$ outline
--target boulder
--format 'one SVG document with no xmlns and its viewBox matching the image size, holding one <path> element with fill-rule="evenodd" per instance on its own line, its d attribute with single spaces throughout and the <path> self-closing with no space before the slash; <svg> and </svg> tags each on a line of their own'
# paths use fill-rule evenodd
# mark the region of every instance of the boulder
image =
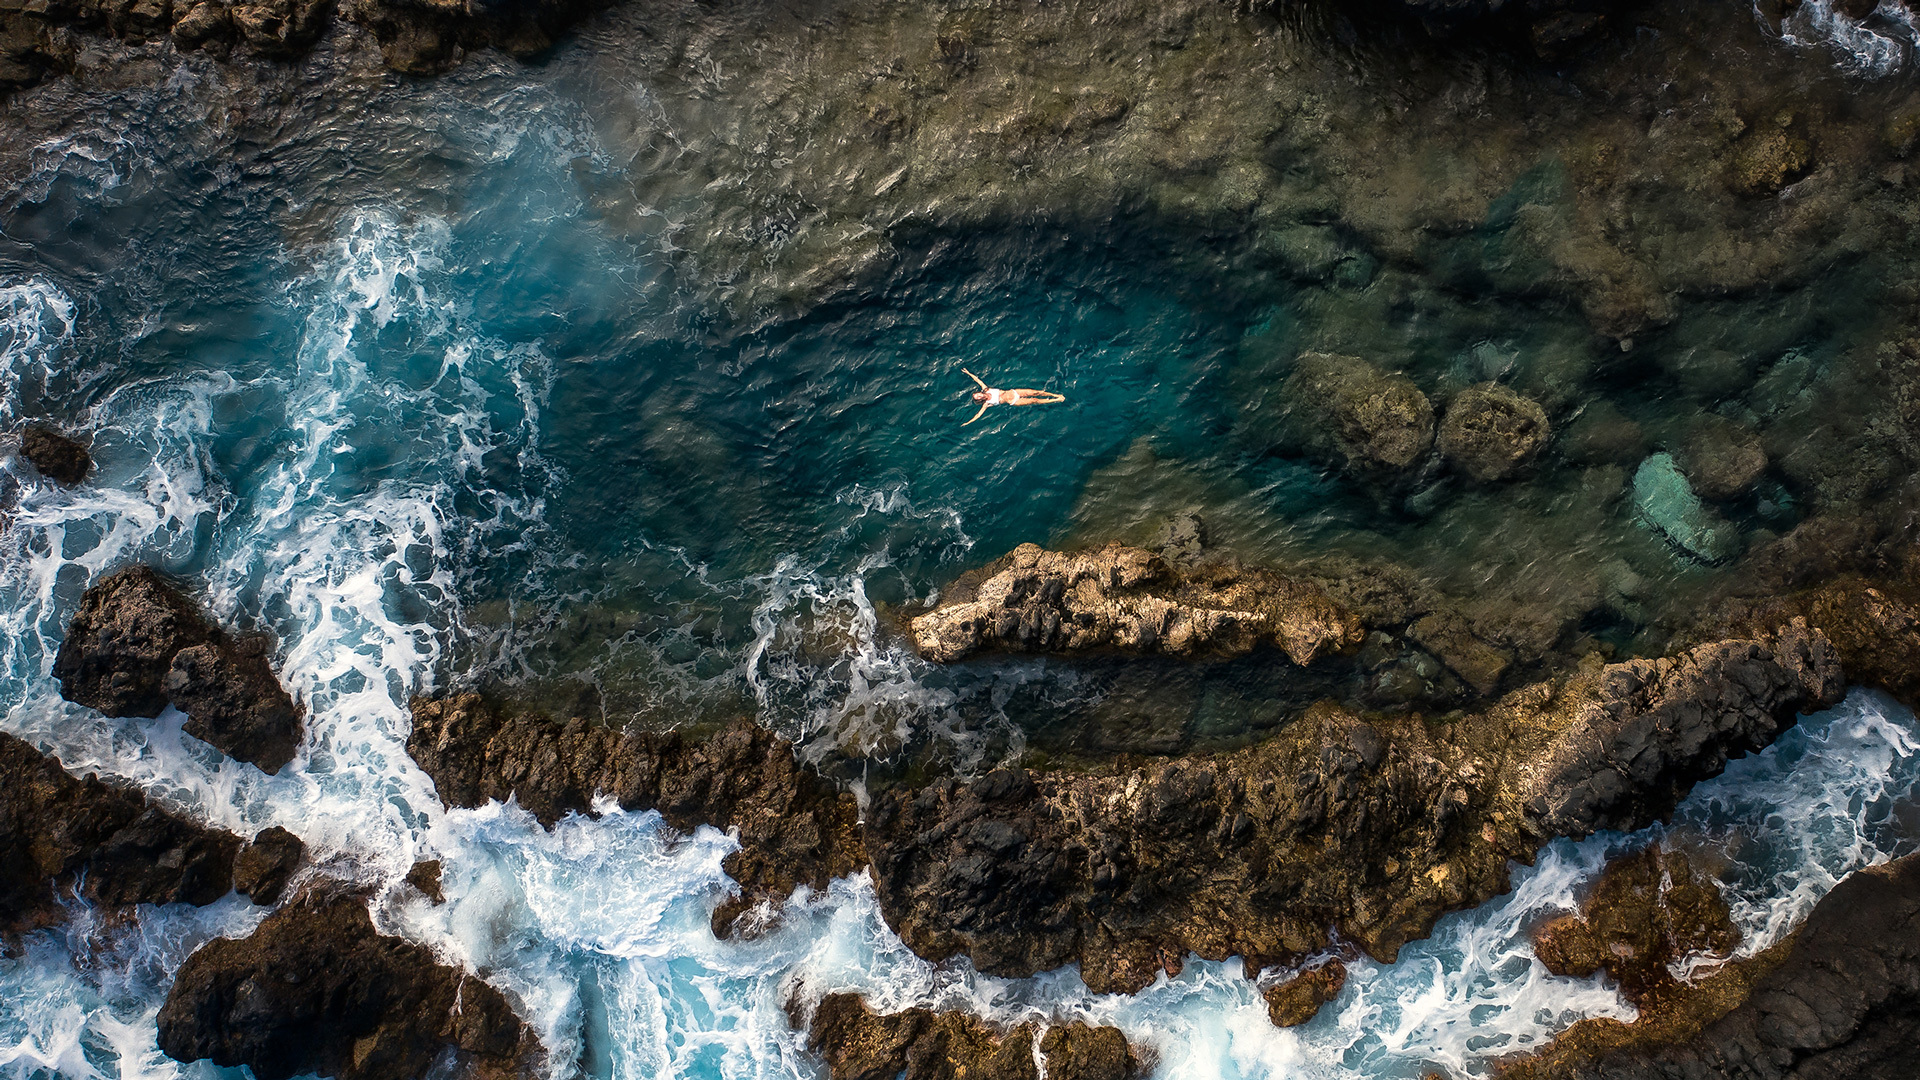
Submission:
<svg viewBox="0 0 1920 1080">
<path fill-rule="evenodd" d="M 273 826 L 256 834 L 235 860 L 233 870 L 234 888 L 258 904 L 271 905 L 279 899 L 293 874 L 303 862 L 306 854 L 303 842 L 294 834 L 280 826 Z"/>
<path fill-rule="evenodd" d="M 1105 650 L 1184 657 L 1244 655 L 1259 644 L 1274 644 L 1300 666 L 1358 645 L 1366 633 L 1362 621 L 1312 582 L 1267 571 L 1214 563 L 1175 568 L 1151 552 L 1115 544 L 1091 552 L 1059 553 L 1024 543 L 1004 559 L 959 580 L 939 607 L 910 621 L 914 645 L 929 659 L 949 663 L 983 649 L 1067 653 Z"/>
<path fill-rule="evenodd" d="M 24 431 L 21 438 L 21 453 L 40 474 L 64 486 L 75 486 L 84 481 L 92 466 L 92 459 L 85 444 L 53 428 L 35 424 Z"/>
<path fill-rule="evenodd" d="M 1312 433 L 1310 440 L 1337 452 L 1348 465 L 1361 470 L 1402 469 L 1419 460 L 1434 443 L 1434 413 L 1431 403 L 1411 380 L 1400 374 L 1386 375 L 1360 357 L 1308 352 L 1299 357 L 1286 387 L 1287 396 L 1298 404 Z"/>
<path fill-rule="evenodd" d="M 426 947 L 376 932 L 363 902 L 347 895 L 298 899 L 266 918 L 248 938 L 211 940 L 182 963 L 158 1016 L 159 1046 L 170 1058 L 187 1063 L 206 1060 L 223 1067 L 248 1066 L 259 1080 L 279 1080 L 310 1073 L 347 1080 L 426 1076 L 450 1049 L 461 1060 L 455 1075 L 504 1078 L 529 1075 L 542 1056 L 536 1039 L 498 990 L 477 978 L 439 963 Z"/>
<path fill-rule="evenodd" d="M 1695 953 L 1729 957 L 1742 939 L 1715 881 L 1698 872 L 1686 853 L 1657 845 L 1613 859 L 1581 903 L 1579 914 L 1553 919 L 1531 933 L 1537 957 L 1554 974 L 1585 978 L 1604 970 L 1628 1000 L 1643 1008 L 1679 987 L 1669 966 Z"/>
<path fill-rule="evenodd" d="M 1719 500 L 1734 498 L 1748 491 L 1766 471 L 1768 460 L 1757 433 L 1745 426 L 1716 416 L 1706 416 L 1698 419 L 1691 427 L 1674 459 L 1695 493 L 1704 499 Z"/>
<path fill-rule="evenodd" d="M 1711 564 L 1724 562 L 1740 553 L 1743 541 L 1736 527 L 1702 503 L 1670 454 L 1662 452 L 1648 457 L 1636 470 L 1632 483 L 1634 502 L 1642 517 L 1677 546 L 1695 558 Z"/>
<path fill-rule="evenodd" d="M 1489 482 L 1507 479 L 1528 464 L 1547 443 L 1551 431 L 1544 409 L 1537 403 L 1498 383 L 1484 382 L 1459 392 L 1449 403 L 1437 437 L 1440 450 L 1449 463 L 1477 481 Z"/>
<path fill-rule="evenodd" d="M 85 593 L 52 666 L 64 698 L 115 717 L 154 717 L 172 703 L 189 717 L 184 730 L 236 758 L 275 774 L 292 759 L 301 741 L 302 714 L 268 665 L 262 640 L 236 641 L 204 617 L 186 597 L 149 567 L 135 566 L 103 578 Z"/>
<path fill-rule="evenodd" d="M 808 1046 L 825 1059 L 832 1080 L 1039 1080 L 1041 1073 L 1035 1057 L 1044 1061 L 1047 1080 L 1128 1080 L 1140 1073 L 1140 1064 L 1121 1032 L 1111 1027 L 1094 1027 L 1078 1021 L 1049 1026 L 1035 1055 L 1036 1024 L 1030 1022 L 1010 1028 L 995 1026 L 966 1013 L 915 1008 L 884 1015 L 876 1013 L 855 993 L 828 994 L 815 1008 L 808 1026 Z M 788 1008 L 796 1027 L 804 1018 L 797 1002 Z"/>
<path fill-rule="evenodd" d="M 1344 987 L 1347 974 L 1345 965 L 1336 959 L 1321 966 L 1310 969 L 1266 990 L 1264 994 L 1271 1023 L 1280 1027 L 1298 1026 L 1312 1020 L 1324 1005 L 1336 999 Z"/>
</svg>

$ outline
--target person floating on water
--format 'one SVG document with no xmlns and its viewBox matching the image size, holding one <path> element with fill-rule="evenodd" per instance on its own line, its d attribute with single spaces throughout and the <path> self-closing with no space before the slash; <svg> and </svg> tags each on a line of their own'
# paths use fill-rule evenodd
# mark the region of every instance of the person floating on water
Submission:
<svg viewBox="0 0 1920 1080">
<path fill-rule="evenodd" d="M 981 403 L 980 408 L 973 417 L 961 426 L 967 426 L 981 418 L 989 407 L 996 405 L 1009 405 L 1020 406 L 1059 403 L 1065 400 L 1064 395 L 1052 392 L 1021 388 L 1003 390 L 990 387 L 976 375 L 963 367 L 963 371 L 981 388 L 972 394 L 972 400 Z"/>
</svg>

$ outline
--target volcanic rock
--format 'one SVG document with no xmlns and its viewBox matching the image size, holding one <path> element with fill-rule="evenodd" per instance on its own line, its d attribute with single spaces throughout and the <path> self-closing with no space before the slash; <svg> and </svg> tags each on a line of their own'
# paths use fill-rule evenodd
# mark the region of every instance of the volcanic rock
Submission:
<svg viewBox="0 0 1920 1080">
<path fill-rule="evenodd" d="M 1299 357 L 1285 391 L 1309 413 L 1311 427 L 1324 434 L 1321 440 L 1341 455 L 1349 465 L 1359 469 L 1401 469 L 1415 462 L 1433 445 L 1435 412 L 1425 394 L 1405 375 L 1386 375 L 1360 357 L 1308 352 Z"/>
<path fill-rule="evenodd" d="M 417 861 L 410 869 L 404 880 L 436 905 L 444 903 L 445 898 L 442 886 L 442 863 L 438 859 Z"/>
<path fill-rule="evenodd" d="M 11 935 L 63 919 L 57 896 L 77 886 L 81 896 L 97 904 L 117 906 L 145 903 L 210 904 L 229 892 L 240 838 L 198 825 L 150 803 L 141 792 L 108 784 L 93 775 L 78 779 L 23 740 L 0 732 L 0 864 L 8 868 L 0 882 L 0 934 Z"/>
<path fill-rule="evenodd" d="M 256 834 L 247 847 L 241 850 L 234 863 L 233 876 L 234 889 L 248 896 L 257 904 L 270 905 L 278 900 L 288 882 L 305 858 L 305 846 L 297 836 L 282 827 L 273 826 Z"/>
<path fill-rule="evenodd" d="M 1758 435 L 1751 429 L 1719 417 L 1706 416 L 1693 425 L 1675 458 L 1678 465 L 1697 494 L 1705 499 L 1729 499 L 1746 492 L 1764 474 L 1768 461 Z"/>
<path fill-rule="evenodd" d="M 1529 463 L 1549 439 L 1550 430 L 1545 411 L 1539 404 L 1502 385 L 1488 381 L 1459 392 L 1448 405 L 1438 436 L 1439 449 L 1449 462 L 1477 481 L 1488 482 L 1505 479 Z"/>
<path fill-rule="evenodd" d="M 1058 553 L 1024 543 L 1000 561 L 961 577 L 941 606 L 910 621 L 911 636 L 922 654 L 938 662 L 952 662 L 981 649 L 1060 652 L 1103 650 L 1182 657 L 1243 655 L 1264 642 L 1278 645 L 1296 664 L 1305 665 L 1321 657 L 1358 645 L 1366 632 L 1360 620 L 1314 584 L 1268 571 L 1212 563 L 1176 569 L 1151 552 L 1115 544 L 1090 552 Z"/>
<path fill-rule="evenodd" d="M 1669 811 L 1696 781 L 1719 773 L 1729 758 L 1766 746 L 1800 712 L 1833 704 L 1844 686 L 1826 639 L 1801 623 L 1767 638 L 1718 641 L 1665 659 L 1587 665 L 1563 684 L 1541 683 L 1509 693 L 1489 710 L 1439 725 L 1412 718 L 1363 720 L 1332 705 L 1318 705 L 1263 744 L 1230 754 L 1189 757 L 1092 776 L 1001 769 L 970 783 L 948 780 L 876 795 L 866 818 L 866 841 L 882 912 L 912 949 L 930 959 L 967 955 L 982 972 L 1017 978 L 1075 961 L 1094 992 L 1137 991 L 1191 952 L 1213 961 L 1240 955 L 1250 970 L 1299 961 L 1328 945 L 1328 927 L 1385 963 L 1447 911 L 1474 905 L 1506 889 L 1509 859 L 1528 858 L 1546 838 L 1641 827 Z"/>
<path fill-rule="evenodd" d="M 497 990 L 479 979 L 438 963 L 427 947 L 376 933 L 363 902 L 350 896 L 300 898 L 268 917 L 246 939 L 215 939 L 190 956 L 179 970 L 158 1017 L 159 1047 L 182 1063 L 208 1059 L 225 1068 L 246 1064 L 260 1080 L 281 1080 L 308 1072 L 348 1080 L 425 1076 L 450 1047 L 464 1058 L 468 1075 L 500 1078 L 530 1075 L 541 1055 L 536 1039 Z"/>
<path fill-rule="evenodd" d="M 26 429 L 21 436 L 21 453 L 42 475 L 64 486 L 75 486 L 83 481 L 92 467 L 92 460 L 86 445 L 50 427 L 35 425 Z"/>
<path fill-rule="evenodd" d="M 739 831 L 740 849 L 726 857 L 723 867 L 741 887 L 741 894 L 714 911 L 715 933 L 727 934 L 741 915 L 763 902 L 780 903 L 801 883 L 819 889 L 861 865 L 854 800 L 796 761 L 790 745 L 752 722 L 742 720 L 702 740 L 675 733 L 624 734 L 577 718 L 563 725 L 535 716 L 502 717 L 476 694 L 446 699 L 415 699 L 408 751 L 435 782 L 442 802 L 449 807 L 473 807 L 514 798 L 548 827 L 570 812 L 589 814 L 596 796 L 613 796 L 625 810 L 658 810 L 669 825 L 686 833 L 703 824 Z"/>
<path fill-rule="evenodd" d="M 1741 942 L 1741 934 L 1732 922 L 1729 907 L 1712 880 L 1698 873 L 1686 853 L 1654 846 L 1612 860 L 1581 904 L 1580 914 L 1557 918 L 1533 930 L 1535 952 L 1549 972 L 1583 978 L 1605 970 L 1628 1000 L 1642 1007 L 1679 986 L 1668 965 L 1696 952 L 1728 957 Z"/>
<path fill-rule="evenodd" d="M 1038 1026 L 1030 1022 L 1005 1030 L 964 1013 L 916 1008 L 885 1015 L 877 1014 L 855 994 L 839 993 L 826 996 L 815 1009 L 808 1030 L 809 1047 L 826 1059 L 831 1080 L 957 1080 L 1040 1080 L 1033 1047 Z M 1039 1043 L 1047 1080 L 1126 1080 L 1139 1074 L 1140 1064 L 1121 1032 L 1111 1027 L 1093 1027 L 1078 1021 L 1049 1027 Z M 788 1009 L 797 1027 L 802 1019 L 797 1002 Z"/>
<path fill-rule="evenodd" d="M 199 613 L 186 597 L 146 566 L 135 566 L 108 576 L 87 590 L 52 666 L 64 698 L 115 717 L 154 717 L 171 702 L 189 717 L 184 730 L 236 758 L 275 774 L 292 759 L 301 739 L 301 713 L 269 667 L 260 640 L 237 642 Z"/>
<path fill-rule="evenodd" d="M 1264 991 L 1271 1023 L 1280 1027 L 1298 1026 L 1314 1019 L 1322 1006 L 1336 999 L 1344 987 L 1347 974 L 1344 963 L 1335 960 L 1301 973 L 1286 981 Z"/>
</svg>

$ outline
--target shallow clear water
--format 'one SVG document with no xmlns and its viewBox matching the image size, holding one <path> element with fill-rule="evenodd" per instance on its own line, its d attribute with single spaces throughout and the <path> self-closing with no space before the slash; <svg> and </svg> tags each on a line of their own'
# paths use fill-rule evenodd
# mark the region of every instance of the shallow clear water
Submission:
<svg viewBox="0 0 1920 1080">
<path fill-rule="evenodd" d="M 1679 591 L 1710 577 L 1591 486 L 1625 478 L 1560 467 L 1502 494 L 1444 489 L 1412 510 L 1271 448 L 1273 397 L 1293 354 L 1337 332 L 1380 343 L 1436 387 L 1507 374 L 1540 387 L 1594 359 L 1576 313 L 1532 300 L 1423 295 L 1381 308 L 1369 255 L 1311 289 L 1126 225 L 1089 234 L 1030 221 L 936 242 L 859 293 L 778 317 L 735 320 L 662 232 L 630 227 L 601 193 L 647 168 L 607 133 L 606 115 L 647 106 L 644 85 L 610 96 L 590 55 L 568 51 L 536 72 L 482 56 L 443 80 L 415 83 L 334 61 L 339 79 L 325 95 L 283 73 L 262 75 L 276 104 L 222 114 L 258 90 L 199 60 L 130 87 L 52 88 L 24 169 L 0 197 L 0 422 L 47 416 L 92 433 L 98 472 L 85 487 L 57 490 L 8 458 L 0 562 L 0 727 L 238 833 L 287 825 L 335 872 L 389 886 L 378 917 L 513 993 L 555 1054 L 597 1077 L 817 1076 L 781 1008 L 791 996 L 860 988 L 877 1006 L 956 1005 L 1003 1018 L 1077 1016 L 1113 1023 L 1159 1054 L 1163 1076 L 1415 1077 L 1435 1065 L 1470 1073 L 1585 1016 L 1631 1014 L 1608 988 L 1544 973 L 1524 936 L 1633 836 L 1554 844 L 1501 901 L 1450 918 L 1391 969 L 1358 963 L 1343 999 L 1299 1031 L 1276 1031 L 1239 966 L 1201 963 L 1131 999 L 1089 996 L 1072 971 L 1012 982 L 917 960 L 884 926 L 863 880 L 797 900 L 781 930 L 751 943 L 714 941 L 705 921 L 729 841 L 711 830 L 676 841 L 647 813 L 569 820 L 547 834 L 514 807 L 445 813 L 404 751 L 409 696 L 479 683 L 548 704 L 665 726 L 751 713 L 845 776 L 910 747 L 938 767 L 976 770 L 1036 744 L 1159 750 L 1249 737 L 1322 688 L 1263 657 L 1199 670 L 1003 658 L 934 669 L 901 646 L 887 617 L 1017 543 L 1142 539 L 1169 513 L 1202 508 L 1222 545 L 1257 559 L 1350 550 L 1392 554 L 1460 591 L 1597 590 L 1593 567 L 1619 567 Z M 1776 939 L 1843 873 L 1900 853 L 1920 767 L 1913 716 L 1860 694 L 1694 793 L 1672 828 L 1729 854 L 1728 888 L 1751 949 Z M 61 701 L 48 672 L 65 623 L 89 582 L 139 560 L 191 581 L 224 620 L 277 635 L 279 671 L 310 712 L 308 744 L 277 778 L 223 759 L 180 732 L 178 716 L 115 722 Z M 0 965 L 0 1076 L 210 1076 L 158 1056 L 150 1024 L 172 968 L 209 935 L 244 933 L 261 914 L 229 899 L 208 909 L 146 909 L 135 930 L 93 930 L 87 913 Z M 1792 341 L 1816 340 L 1795 363 L 1825 371 L 1852 310 L 1839 298 L 1723 313 L 1774 366 Z M 1069 395 L 1056 409 L 999 410 L 970 428 L 962 370 Z M 1605 385 L 1623 408 L 1656 427 L 1699 406 L 1682 387 L 1626 373 Z M 450 904 L 430 908 L 394 885 L 415 859 L 442 858 Z"/>
</svg>

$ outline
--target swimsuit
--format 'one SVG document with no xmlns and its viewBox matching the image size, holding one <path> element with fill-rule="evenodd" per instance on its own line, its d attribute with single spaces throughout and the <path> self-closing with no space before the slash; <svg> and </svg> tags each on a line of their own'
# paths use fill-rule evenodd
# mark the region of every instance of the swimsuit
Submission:
<svg viewBox="0 0 1920 1080">
<path fill-rule="evenodd" d="M 988 389 L 987 394 L 986 403 L 990 405 L 997 405 L 1002 403 L 1001 396 L 1003 392 L 998 389 Z"/>
</svg>

